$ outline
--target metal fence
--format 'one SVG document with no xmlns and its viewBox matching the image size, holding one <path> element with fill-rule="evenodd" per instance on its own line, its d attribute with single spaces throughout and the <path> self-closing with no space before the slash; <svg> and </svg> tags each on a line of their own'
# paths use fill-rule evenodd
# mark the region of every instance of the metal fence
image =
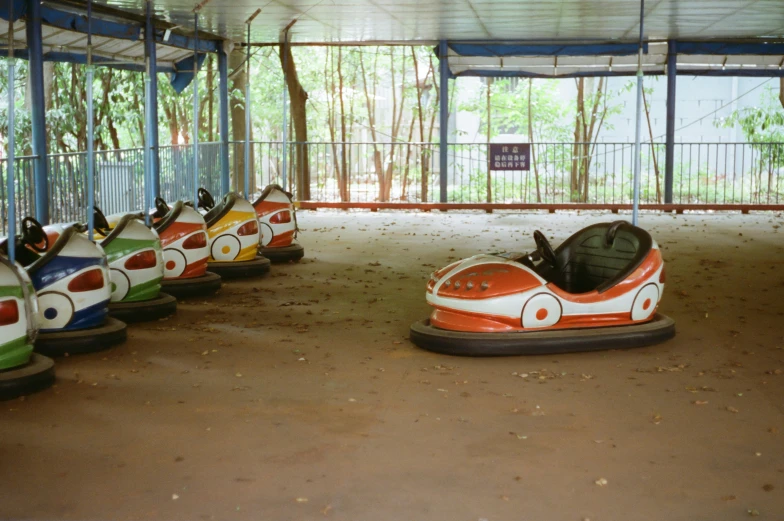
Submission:
<svg viewBox="0 0 784 521">
<path fill-rule="evenodd" d="M 464 203 L 590 203 L 610 206 L 631 203 L 633 190 L 634 148 L 631 143 L 535 143 L 529 171 L 488 171 L 487 143 L 448 144 L 447 202 Z M 439 143 L 312 142 L 308 143 L 253 142 L 251 150 L 251 194 L 274 182 L 296 192 L 298 154 L 307 149 L 311 200 L 319 202 L 437 202 L 440 196 Z M 784 204 L 784 143 L 679 143 L 674 146 L 673 204 L 728 204 L 771 205 Z M 143 152 L 141 148 L 96 152 L 96 201 L 106 214 L 140 210 L 143 206 Z M 161 146 L 159 154 L 161 194 L 166 200 L 192 199 L 199 185 L 219 194 L 221 143 L 202 143 L 199 147 L 198 183 L 194 183 L 193 145 Z M 87 219 L 86 152 L 48 156 L 50 213 L 53 223 Z M 664 203 L 665 144 L 645 143 L 642 150 L 641 197 L 642 203 Z M 33 157 L 25 156 L 16 158 L 15 175 L 18 216 L 34 215 Z M 244 142 L 231 142 L 229 148 L 232 187 L 240 186 L 244 175 Z M 5 192 L 7 162 L 0 160 L 0 230 L 6 233 L 7 199 Z"/>
<path fill-rule="evenodd" d="M 460 203 L 587 203 L 613 205 L 631 203 L 633 195 L 634 147 L 631 143 L 538 143 L 532 146 L 532 160 L 528 171 L 489 171 L 486 143 L 448 144 L 447 202 Z M 352 143 L 308 142 L 311 200 L 322 202 L 348 201 L 437 202 L 440 194 L 439 143 Z M 677 143 L 675 147 L 673 177 L 673 204 L 784 204 L 784 143 Z M 665 145 L 661 143 L 643 144 L 641 178 L 641 202 L 654 204 L 664 202 Z M 282 165 L 284 146 L 278 142 L 252 142 L 251 161 L 256 187 L 272 183 L 283 184 Z M 287 162 L 286 187 L 296 191 L 296 142 L 286 145 Z M 244 153 L 244 143 L 238 142 L 232 144 L 235 159 Z M 242 175 L 241 162 L 233 161 L 235 174 Z"/>
</svg>

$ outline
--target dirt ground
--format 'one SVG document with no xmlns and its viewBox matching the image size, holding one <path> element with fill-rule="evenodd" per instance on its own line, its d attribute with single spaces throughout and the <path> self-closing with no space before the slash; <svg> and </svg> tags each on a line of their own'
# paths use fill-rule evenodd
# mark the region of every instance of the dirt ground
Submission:
<svg viewBox="0 0 784 521">
<path fill-rule="evenodd" d="M 784 519 L 784 217 L 780 214 L 642 215 L 641 222 L 662 246 L 669 278 L 660 310 L 676 319 L 678 336 L 662 345 L 642 349 L 552 356 L 481 359 L 448 357 L 419 350 L 407 340 L 409 324 L 428 315 L 423 292 L 429 273 L 451 260 L 484 251 L 533 249 L 532 231 L 542 229 L 555 245 L 580 227 L 616 217 L 599 213 L 390 213 L 302 212 L 298 214 L 307 258 L 296 265 L 275 266 L 267 278 L 227 283 L 214 299 L 181 301 L 176 318 L 130 327 L 128 343 L 107 352 L 57 360 L 57 386 L 36 395 L 0 404 L 0 518 L 52 520 L 300 520 L 447 521 L 556 520 L 594 521 Z"/>
</svg>

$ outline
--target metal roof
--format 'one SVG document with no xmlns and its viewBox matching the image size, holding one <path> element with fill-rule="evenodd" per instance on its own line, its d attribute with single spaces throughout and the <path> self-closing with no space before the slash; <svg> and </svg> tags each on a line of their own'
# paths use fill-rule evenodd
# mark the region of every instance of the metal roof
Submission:
<svg viewBox="0 0 784 521">
<path fill-rule="evenodd" d="M 145 56 L 144 39 L 132 40 L 120 39 L 94 35 L 92 39 L 93 51 L 93 58 L 96 63 L 110 62 L 116 65 L 127 65 L 130 69 L 134 65 L 143 68 Z M 80 58 L 86 54 L 87 35 L 83 33 L 42 24 L 43 48 L 45 58 L 54 61 L 54 57 L 67 55 Z M 177 69 L 177 63 L 182 60 L 193 56 L 194 51 L 160 44 L 156 46 L 158 66 L 163 72 L 171 72 Z M 26 24 L 24 20 L 19 20 L 14 23 L 14 38 L 16 54 L 22 56 L 26 56 L 24 50 L 26 46 Z M 8 22 L 0 18 L 0 41 L 4 50 L 7 45 Z M 74 59 L 65 61 L 83 61 Z"/>
<path fill-rule="evenodd" d="M 208 0 L 200 12 L 200 28 L 218 36 L 238 41 L 245 41 L 246 20 L 259 7 L 263 11 L 252 24 L 251 38 L 254 43 L 277 42 L 281 31 L 296 19 L 296 24 L 289 30 L 292 42 L 430 42 L 438 40 L 548 40 L 635 41 L 639 31 L 639 1 L 635 0 L 283 0 Z M 680 39 L 685 40 L 765 38 L 784 38 L 784 0 L 647 0 L 645 8 L 645 35 L 650 40 Z M 154 0 L 155 16 L 185 27 L 193 27 L 193 8 L 204 0 Z M 141 15 L 145 7 L 145 0 L 95 0 L 102 4 Z"/>
</svg>

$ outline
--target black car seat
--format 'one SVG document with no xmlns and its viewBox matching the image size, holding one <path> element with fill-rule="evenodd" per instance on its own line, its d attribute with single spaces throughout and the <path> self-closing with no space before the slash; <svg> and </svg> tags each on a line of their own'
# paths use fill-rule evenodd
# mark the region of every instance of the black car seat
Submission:
<svg viewBox="0 0 784 521">
<path fill-rule="evenodd" d="M 232 209 L 235 203 L 239 199 L 239 195 L 234 192 L 230 192 L 224 196 L 222 200 L 213 207 L 204 217 L 208 228 L 216 223 Z"/>
<path fill-rule="evenodd" d="M 629 276 L 644 260 L 652 248 L 653 240 L 646 231 L 625 221 L 618 221 L 611 223 L 603 223 L 590 226 L 571 236 L 555 250 L 556 258 L 556 265 L 545 269 L 541 274 L 546 279 L 565 291 L 575 294 L 593 291 L 604 292 Z"/>
</svg>

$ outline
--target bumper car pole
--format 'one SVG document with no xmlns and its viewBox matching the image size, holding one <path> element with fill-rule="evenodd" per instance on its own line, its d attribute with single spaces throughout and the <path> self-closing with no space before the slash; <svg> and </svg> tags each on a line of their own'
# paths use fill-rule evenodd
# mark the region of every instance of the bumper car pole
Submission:
<svg viewBox="0 0 784 521">
<path fill-rule="evenodd" d="M 88 227 L 88 239 L 94 241 L 94 214 L 93 209 L 95 205 L 94 152 L 93 91 L 93 81 L 94 71 L 92 61 L 92 0 L 88 0 L 87 7 L 87 57 L 86 80 L 87 113 L 86 117 L 88 126 L 87 145 L 87 171 L 88 193 L 87 223 Z"/>
<path fill-rule="evenodd" d="M 198 89 L 199 85 L 198 72 L 198 14 L 200 5 L 194 9 L 194 45 L 193 88 L 193 131 L 194 169 L 193 202 L 198 201 L 199 173 L 199 138 L 198 134 L 199 130 L 199 96 Z"/>
<path fill-rule="evenodd" d="M 151 1 L 147 0 L 146 5 L 145 48 L 145 117 L 146 130 L 145 135 L 144 172 L 144 218 L 146 226 L 151 227 L 152 223 L 151 209 L 154 197 L 153 192 L 153 177 L 155 174 L 153 171 L 153 138 L 152 134 L 153 116 L 152 106 L 153 101 L 152 92 L 153 63 L 154 41 L 149 34 L 152 30 L 151 15 L 152 17 L 152 10 Z"/>
<path fill-rule="evenodd" d="M 288 28 L 292 25 L 290 24 L 284 31 L 282 35 L 282 42 L 281 51 L 283 54 L 283 69 L 284 73 L 283 82 L 283 97 L 282 110 L 283 120 L 282 143 L 282 150 L 283 154 L 282 161 L 282 185 L 285 191 L 287 188 L 287 151 L 288 115 L 287 111 L 288 97 L 288 84 L 286 76 L 288 51 L 282 47 L 284 46 L 288 46 Z"/>
<path fill-rule="evenodd" d="M 634 153 L 635 155 L 634 172 L 633 207 L 632 224 L 638 226 L 641 173 L 641 135 L 643 83 L 643 69 L 642 65 L 643 43 L 644 19 L 644 0 L 641 0 L 640 7 L 640 26 L 638 56 L 637 83 L 636 118 L 635 143 Z"/>
<path fill-rule="evenodd" d="M 7 242 L 8 256 L 12 265 L 15 261 L 15 242 L 13 238 L 16 232 L 15 191 L 14 179 L 15 147 L 14 127 L 15 123 L 15 111 L 14 107 L 15 99 L 15 71 L 14 48 L 13 11 L 13 1 L 9 5 L 9 20 L 8 37 L 9 41 L 8 56 L 8 132 L 7 173 L 6 178 L 8 201 L 7 233 L 9 238 Z"/>
<path fill-rule="evenodd" d="M 250 131 L 251 125 L 250 102 L 250 36 L 251 18 L 247 23 L 246 64 L 245 106 L 245 137 L 244 160 L 244 186 L 243 195 L 247 200 L 249 197 L 250 158 Z"/>
</svg>

